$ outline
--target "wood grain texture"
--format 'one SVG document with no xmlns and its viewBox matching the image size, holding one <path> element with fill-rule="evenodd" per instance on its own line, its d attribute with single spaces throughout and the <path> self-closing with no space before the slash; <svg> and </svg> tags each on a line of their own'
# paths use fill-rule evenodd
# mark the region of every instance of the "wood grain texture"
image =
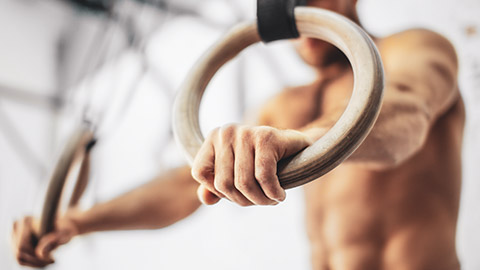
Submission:
<svg viewBox="0 0 480 270">
<path fill-rule="evenodd" d="M 72 207 L 78 202 L 87 184 L 88 178 L 88 171 L 89 151 L 86 146 L 94 139 L 92 131 L 87 128 L 82 128 L 73 133 L 62 152 L 50 178 L 49 184 L 45 198 L 40 221 L 40 237 L 54 230 L 55 221 L 60 205 L 62 201 L 69 201 L 68 206 Z M 69 178 L 75 181 L 71 198 L 65 198 L 66 196 L 64 189 L 66 182 Z M 71 175 L 75 167 L 79 168 L 79 175 Z"/>
<path fill-rule="evenodd" d="M 354 74 L 354 88 L 349 104 L 336 124 L 319 140 L 290 159 L 280 161 L 278 169 L 279 180 L 283 188 L 292 188 L 316 179 L 334 168 L 352 154 L 363 141 L 373 126 L 380 109 L 383 95 L 384 83 L 384 74 L 381 59 L 375 45 L 368 35 L 357 25 L 343 16 L 330 11 L 317 8 L 305 7 L 295 7 L 295 13 L 298 30 L 302 36 L 312 37 L 324 40 L 334 45 L 344 52 L 352 66 Z M 260 41 L 255 22 L 239 24 L 234 28 L 222 39 L 211 47 L 194 66 L 178 93 L 174 106 L 173 121 L 173 128 L 176 140 L 180 144 L 191 164 L 204 139 L 199 124 L 199 107 L 204 92 L 209 82 L 218 69 L 248 46 Z"/>
</svg>

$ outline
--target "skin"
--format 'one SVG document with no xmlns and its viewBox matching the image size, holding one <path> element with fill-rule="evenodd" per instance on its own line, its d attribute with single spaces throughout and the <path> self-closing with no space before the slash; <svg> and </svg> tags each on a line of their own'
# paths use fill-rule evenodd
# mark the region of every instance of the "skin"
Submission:
<svg viewBox="0 0 480 270">
<path fill-rule="evenodd" d="M 54 262 L 52 252 L 60 246 L 67 243 L 74 237 L 94 232 L 117 230 L 155 229 L 166 227 L 188 216 L 196 210 L 201 204 L 196 195 L 198 184 L 191 179 L 190 168 L 186 167 L 168 171 L 150 182 L 112 200 L 98 204 L 87 210 L 71 209 L 57 219 L 54 231 L 40 238 L 38 237 L 39 225 L 38 219 L 28 216 L 14 223 L 12 236 L 13 252 L 19 264 L 34 267 L 43 267 Z"/>
<path fill-rule="evenodd" d="M 383 60 L 386 77 L 385 97 L 379 117 L 373 129 L 361 147 L 345 162 L 323 177 L 305 186 L 308 233 L 312 248 L 313 269 L 460 269 L 455 249 L 455 236 L 461 177 L 461 148 L 465 113 L 457 85 L 457 61 L 454 49 L 445 38 L 427 30 L 413 29 L 375 40 Z M 320 137 L 338 120 L 350 98 L 353 82 L 352 70 L 344 56 L 332 46 L 320 40 L 302 38 L 295 42 L 299 55 L 319 72 L 317 80 L 309 85 L 286 90 L 269 102 L 263 109 L 258 126 L 229 125 L 216 129 L 207 137 L 194 162 L 192 170 L 194 178 L 200 183 L 200 195 L 226 198 L 240 205 L 273 205 L 286 198 L 276 176 L 276 165 L 279 160 L 299 151 Z M 329 8 L 358 22 L 353 1 L 309 1 L 310 6 Z"/>
<path fill-rule="evenodd" d="M 386 82 L 384 102 L 378 119 L 373 129 L 360 148 L 346 161 L 322 178 L 305 185 L 307 229 L 311 244 L 313 269 L 460 269 L 455 249 L 455 236 L 461 177 L 461 148 L 465 113 L 457 85 L 457 59 L 453 48 L 445 38 L 428 30 L 414 29 L 375 40 L 384 63 Z M 260 114 L 258 126 L 234 125 L 223 126 L 211 132 L 197 155 L 192 168 L 193 182 L 188 168 L 173 170 L 144 186 L 84 212 L 72 210 L 58 220 L 55 232 L 36 240 L 36 220 L 28 216 L 14 224 L 14 251 L 20 264 L 38 267 L 52 263 L 51 253 L 54 248 L 69 241 L 72 237 L 86 233 L 105 230 L 161 228 L 170 225 L 194 212 L 200 206 L 196 196 L 205 204 L 213 204 L 224 198 L 242 206 L 257 205 L 275 205 L 286 199 L 286 194 L 279 184 L 276 175 L 276 165 L 278 161 L 301 150 L 319 138 L 338 120 L 350 98 L 353 81 L 352 72 L 345 57 L 334 47 L 322 41 L 302 37 L 294 42 L 298 52 L 305 62 L 317 70 L 318 78 L 309 85 L 287 89 L 267 103 Z M 309 1 L 309 5 L 333 10 L 357 22 L 354 0 L 318 0 Z"/>
</svg>

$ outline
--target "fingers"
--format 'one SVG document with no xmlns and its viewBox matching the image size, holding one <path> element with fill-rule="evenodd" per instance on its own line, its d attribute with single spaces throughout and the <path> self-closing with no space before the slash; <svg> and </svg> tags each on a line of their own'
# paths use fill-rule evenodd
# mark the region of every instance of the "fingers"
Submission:
<svg viewBox="0 0 480 270">
<path fill-rule="evenodd" d="M 277 174 L 277 165 L 278 161 L 297 153 L 312 143 L 309 137 L 300 132 L 293 130 L 282 130 L 272 138 L 270 128 L 260 130 L 256 134 L 255 174 L 256 179 L 267 197 L 278 202 L 284 201 L 286 197 L 285 191 L 281 186 Z"/>
<path fill-rule="evenodd" d="M 247 199 L 234 185 L 234 155 L 232 142 L 235 140 L 235 129 L 232 125 L 221 129 L 218 133 L 218 138 L 214 141 L 215 157 L 215 167 L 214 188 L 224 195 L 230 200 L 242 206 L 247 206 L 252 205 L 252 202 Z M 236 152 L 237 155 L 243 155 L 245 154 Z"/>
<path fill-rule="evenodd" d="M 313 143 L 313 142 L 309 137 L 302 133 L 298 131 L 294 130 L 281 130 L 280 142 L 276 145 L 282 147 L 276 150 L 280 152 L 280 159 L 290 156 L 297 153 Z"/>
<path fill-rule="evenodd" d="M 220 199 L 220 198 L 211 192 L 202 185 L 200 185 L 197 190 L 197 195 L 200 200 L 203 204 L 210 205 L 216 204 Z"/>
<path fill-rule="evenodd" d="M 50 233 L 41 238 L 38 244 L 35 249 L 35 255 L 39 258 L 46 261 L 53 261 L 52 255 L 51 254 L 54 249 L 58 247 L 61 243 L 61 236 L 57 233 Z"/>
<path fill-rule="evenodd" d="M 234 163 L 235 163 L 234 172 L 234 187 L 253 203 L 259 205 L 274 205 L 278 202 L 267 197 L 257 181 L 255 174 L 256 167 L 254 162 L 256 152 L 254 146 L 249 143 L 252 136 L 250 132 L 244 131 L 237 141 L 236 152 L 237 154 Z M 273 166 L 276 168 L 276 162 Z"/>
<path fill-rule="evenodd" d="M 25 266 L 36 267 L 44 267 L 50 264 L 54 263 L 54 261 L 52 260 L 44 260 L 40 259 L 29 253 L 25 252 L 21 252 L 17 255 L 17 259 L 19 263 L 20 264 Z"/>
<path fill-rule="evenodd" d="M 274 205 L 285 199 L 285 192 L 281 186 L 276 175 L 277 169 L 277 162 L 287 154 L 294 153 L 296 149 L 300 150 L 309 144 L 299 131 L 288 133 L 269 127 L 246 127 L 230 125 L 212 131 L 200 149 L 194 161 L 192 168 L 192 175 L 201 185 L 197 191 L 199 199 L 206 204 L 214 204 L 221 198 L 226 198 L 242 206 L 255 205 Z"/>
<path fill-rule="evenodd" d="M 207 138 L 197 154 L 192 167 L 192 175 L 201 185 L 197 193 L 201 201 L 206 204 L 212 204 L 224 197 L 242 206 L 246 206 L 254 204 L 261 205 L 274 205 L 284 200 L 286 195 L 278 180 L 277 174 L 277 163 L 282 158 L 297 152 L 309 145 L 308 138 L 300 132 L 294 131 L 282 131 L 268 127 L 242 127 L 230 125 L 214 130 Z"/>
<path fill-rule="evenodd" d="M 260 186 L 267 197 L 274 201 L 279 202 L 284 201 L 286 196 L 285 190 L 281 187 L 280 183 L 276 174 L 277 170 L 277 159 L 273 156 L 272 151 L 257 151 L 255 158 L 255 177 Z"/>
<path fill-rule="evenodd" d="M 33 232 L 32 225 L 32 218 L 30 217 L 25 217 L 24 219 L 17 224 L 15 229 L 16 229 L 14 233 L 16 241 L 14 243 L 17 250 L 33 251 L 34 241 L 36 240 Z"/>
<path fill-rule="evenodd" d="M 215 137 L 215 129 L 207 138 L 199 150 L 196 156 L 192 166 L 192 177 L 198 182 L 206 189 L 220 198 L 223 198 L 224 196 L 215 190 L 214 183 L 215 153 L 212 142 Z M 200 201 L 203 198 L 199 197 Z"/>
<path fill-rule="evenodd" d="M 42 259 L 35 255 L 34 246 L 37 239 L 33 232 L 33 218 L 29 217 L 26 217 L 20 221 L 15 222 L 13 228 L 13 233 L 12 237 L 14 246 L 14 250 L 15 256 L 19 264 L 26 266 L 35 267 L 43 267 L 54 262 L 51 258 Z"/>
</svg>

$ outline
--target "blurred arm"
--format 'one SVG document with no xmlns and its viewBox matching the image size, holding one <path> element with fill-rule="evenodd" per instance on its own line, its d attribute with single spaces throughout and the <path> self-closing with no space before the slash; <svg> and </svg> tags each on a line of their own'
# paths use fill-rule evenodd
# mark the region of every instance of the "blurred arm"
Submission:
<svg viewBox="0 0 480 270">
<path fill-rule="evenodd" d="M 192 179 L 189 166 L 173 170 L 162 175 L 150 182 L 114 199 L 94 206 L 89 210 L 81 212 L 73 211 L 67 214 L 67 218 L 69 218 L 77 225 L 79 234 L 83 234 L 91 232 L 113 230 L 152 229 L 165 227 L 174 223 L 186 217 L 195 211 L 200 205 L 196 193 L 198 184 Z"/>
<path fill-rule="evenodd" d="M 459 99 L 459 92 L 457 86 L 457 71 L 458 67 L 456 55 L 453 47 L 446 39 L 439 35 L 426 30 L 411 30 L 386 39 L 381 45 L 386 78 L 385 94 L 381 112 L 372 130 L 363 143 L 346 162 L 355 162 L 379 169 L 392 167 L 401 163 L 419 151 L 425 142 L 430 129 L 439 116 L 446 112 Z M 332 126 L 343 111 L 337 111 L 314 121 L 301 129 L 315 140 L 322 136 L 326 130 Z"/>
<path fill-rule="evenodd" d="M 197 183 L 191 178 L 189 166 L 169 171 L 150 182 L 112 200 L 98 204 L 85 211 L 70 209 L 64 216 L 57 218 L 54 231 L 38 239 L 39 220 L 28 216 L 13 223 L 12 241 L 14 254 L 19 264 L 32 267 L 44 267 L 54 262 L 51 252 L 59 246 L 67 243 L 75 236 L 92 232 L 114 230 L 151 229 L 166 227 L 186 217 L 195 211 L 200 205 L 196 195 Z"/>
</svg>

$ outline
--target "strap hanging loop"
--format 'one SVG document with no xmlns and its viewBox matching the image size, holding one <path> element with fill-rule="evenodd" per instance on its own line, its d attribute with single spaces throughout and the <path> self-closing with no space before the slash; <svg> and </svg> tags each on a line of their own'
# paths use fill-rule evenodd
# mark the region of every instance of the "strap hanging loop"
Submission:
<svg viewBox="0 0 480 270">
<path fill-rule="evenodd" d="M 299 37 L 299 33 L 297 29 L 294 13 L 294 8 L 297 6 L 306 6 L 306 0 L 257 0 L 257 21 L 259 34 L 263 42 L 269 42 L 277 40 L 297 38 Z"/>
</svg>

